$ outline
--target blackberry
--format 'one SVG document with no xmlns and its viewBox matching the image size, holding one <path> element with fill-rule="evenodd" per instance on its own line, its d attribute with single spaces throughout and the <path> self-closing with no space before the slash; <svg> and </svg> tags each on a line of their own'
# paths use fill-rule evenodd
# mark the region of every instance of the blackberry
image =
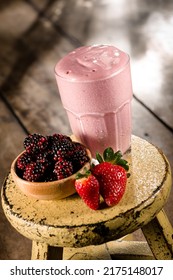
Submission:
<svg viewBox="0 0 173 280">
<path fill-rule="evenodd" d="M 42 181 L 42 178 L 45 171 L 46 170 L 46 166 L 42 163 L 36 162 L 31 162 L 31 163 L 27 165 L 24 171 L 23 175 L 23 179 L 24 179 L 31 182 Z"/>
<path fill-rule="evenodd" d="M 46 166 L 50 165 L 53 160 L 53 158 L 50 152 L 48 151 L 43 151 L 42 153 L 38 153 L 35 158 L 35 161 L 38 162 L 45 164 Z"/>
<path fill-rule="evenodd" d="M 17 160 L 17 168 L 21 169 L 19 170 L 24 170 L 26 168 L 27 164 L 31 163 L 32 159 L 33 160 L 30 154 L 29 154 L 25 151 Z"/>
<path fill-rule="evenodd" d="M 70 140 L 64 138 L 63 140 L 59 141 L 55 141 L 52 146 L 52 151 L 54 160 L 57 161 L 61 160 L 62 159 L 70 159 L 71 155 L 73 154 L 74 146 L 72 141 L 68 141 Z"/>
<path fill-rule="evenodd" d="M 47 136 L 48 142 L 48 147 L 51 151 L 52 147 L 52 145 L 58 142 L 60 142 L 64 140 L 69 140 L 67 141 L 72 142 L 71 138 L 68 136 L 60 134 L 55 134 Z"/>
<path fill-rule="evenodd" d="M 53 172 L 56 176 L 57 179 L 60 180 L 72 175 L 73 173 L 73 166 L 72 162 L 71 162 L 67 160 L 61 160 L 57 162 L 56 161 Z"/>
<path fill-rule="evenodd" d="M 37 153 L 43 151 L 47 148 L 48 144 L 48 142 L 47 137 L 45 137 L 40 134 L 32 134 L 28 135 L 25 139 L 23 145 L 24 143 L 24 147 L 28 153 L 32 154 Z"/>
<path fill-rule="evenodd" d="M 74 148 L 75 148 L 72 158 L 72 160 L 74 168 L 74 172 L 78 171 L 83 165 L 89 161 L 89 157 L 88 157 L 86 149 L 82 144 L 78 143 L 74 143 Z"/>
<path fill-rule="evenodd" d="M 58 141 L 69 140 L 67 141 L 72 142 L 71 138 L 68 136 L 61 134 L 54 134 L 52 135 L 53 141 Z"/>
<path fill-rule="evenodd" d="M 25 152 L 18 158 L 17 165 L 17 171 L 20 177 L 28 181 L 34 182 L 51 181 L 63 179 L 70 176 L 80 169 L 85 163 L 89 161 L 85 147 L 79 143 L 73 142 L 70 137 L 65 135 L 59 134 L 55 134 L 48 136 L 44 136 L 40 134 L 30 134 L 25 138 L 24 142 Z"/>
</svg>

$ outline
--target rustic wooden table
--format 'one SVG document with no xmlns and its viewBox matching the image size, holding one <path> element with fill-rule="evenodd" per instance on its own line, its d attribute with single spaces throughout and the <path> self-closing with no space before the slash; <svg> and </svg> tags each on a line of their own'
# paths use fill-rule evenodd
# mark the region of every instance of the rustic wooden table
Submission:
<svg viewBox="0 0 173 280">
<path fill-rule="evenodd" d="M 173 167 L 173 143 L 172 139 L 173 129 L 173 106 L 172 89 L 173 85 L 172 74 L 172 52 L 173 44 L 172 13 L 173 3 L 167 0 L 163 1 L 153 1 L 143 0 L 140 4 L 135 0 L 131 0 L 130 6 L 127 0 L 123 1 L 69 0 L 34 0 L 16 1 L 9 0 L 0 2 L 0 118 L 0 161 L 1 165 L 0 180 L 0 186 L 9 171 L 12 160 L 23 150 L 22 144 L 26 134 L 36 132 L 44 134 L 59 132 L 66 134 L 71 134 L 67 117 L 60 100 L 54 75 L 54 67 L 57 61 L 68 52 L 79 46 L 89 44 L 113 44 L 130 54 L 134 95 L 133 102 L 133 133 L 153 143 L 161 148 Z M 1 207 L 0 210 L 0 259 L 30 259 L 30 241 L 16 232 L 6 220 Z M 173 193 L 171 192 L 170 197 L 164 209 L 173 225 Z"/>
</svg>

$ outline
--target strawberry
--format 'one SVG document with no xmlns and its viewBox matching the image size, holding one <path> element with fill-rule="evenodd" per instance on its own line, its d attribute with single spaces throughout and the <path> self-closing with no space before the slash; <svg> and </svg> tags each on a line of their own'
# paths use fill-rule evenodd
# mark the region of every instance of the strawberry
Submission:
<svg viewBox="0 0 173 280">
<path fill-rule="evenodd" d="M 112 206 L 118 203 L 121 199 L 125 191 L 127 179 L 127 175 L 126 171 L 128 171 L 128 167 L 127 162 L 126 160 L 122 159 L 122 155 L 119 151 L 115 153 L 114 153 L 113 149 L 109 147 L 105 150 L 103 154 L 103 159 L 101 155 L 97 153 L 96 155 L 97 161 L 98 159 L 99 164 L 95 166 L 93 166 L 92 170 L 92 174 L 96 177 L 99 182 L 100 186 L 100 193 L 102 196 L 105 202 L 108 206 Z"/>
<path fill-rule="evenodd" d="M 99 183 L 95 176 L 92 175 L 90 171 L 88 171 L 84 174 L 78 173 L 75 182 L 75 187 L 77 192 L 87 206 L 94 210 L 96 210 L 99 208 L 100 198 L 99 187 Z"/>
<path fill-rule="evenodd" d="M 102 196 L 105 202 L 108 206 L 112 206 L 118 203 L 121 199 L 125 191 L 126 186 L 127 178 L 126 172 L 124 168 L 118 165 L 113 165 L 112 163 L 108 162 L 102 162 L 94 167 L 92 172 L 98 180 L 100 185 L 100 193 Z"/>
</svg>

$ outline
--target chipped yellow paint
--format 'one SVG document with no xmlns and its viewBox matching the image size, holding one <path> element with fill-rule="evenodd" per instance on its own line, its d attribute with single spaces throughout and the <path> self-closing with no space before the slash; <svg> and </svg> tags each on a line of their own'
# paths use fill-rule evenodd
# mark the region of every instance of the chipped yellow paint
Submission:
<svg viewBox="0 0 173 280">
<path fill-rule="evenodd" d="M 59 247 L 52 247 L 47 244 L 42 242 L 38 242 L 34 240 L 32 242 L 32 250 L 31 259 L 34 260 L 45 260 L 52 259 L 50 260 L 56 259 L 54 260 L 62 259 L 63 252 L 63 248 Z"/>
<path fill-rule="evenodd" d="M 162 209 L 154 219 L 142 228 L 142 230 L 154 255 L 156 259 L 160 259 L 167 260 L 173 259 L 173 229 L 164 211 Z"/>
<path fill-rule="evenodd" d="M 41 242 L 33 241 L 32 244 L 32 252 L 31 259 L 34 260 L 47 260 L 48 258 L 48 244 Z"/>
<path fill-rule="evenodd" d="M 52 246 L 71 247 L 79 247 L 91 245 L 96 245 L 120 238 L 142 227 L 152 220 L 159 212 L 163 207 L 169 195 L 171 186 L 171 180 L 170 167 L 168 162 L 164 155 L 153 145 L 138 137 L 134 136 L 132 138 L 130 168 L 130 175 L 127 185 L 125 194 L 119 204 L 113 207 L 102 207 L 99 211 L 90 210 L 76 194 L 65 199 L 52 201 L 43 201 L 28 197 L 22 193 L 14 183 L 10 175 L 7 177 L 2 189 L 2 205 L 6 216 L 15 229 L 25 236 L 32 240 L 45 243 Z"/>
</svg>

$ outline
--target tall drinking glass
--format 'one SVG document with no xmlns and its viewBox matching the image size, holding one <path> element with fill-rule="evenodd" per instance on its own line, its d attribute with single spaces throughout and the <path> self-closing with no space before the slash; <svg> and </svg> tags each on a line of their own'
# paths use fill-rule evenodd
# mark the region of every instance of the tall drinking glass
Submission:
<svg viewBox="0 0 173 280">
<path fill-rule="evenodd" d="M 121 150 L 123 154 L 130 148 L 131 140 L 131 110 L 132 88 L 130 69 L 130 60 L 127 54 L 113 46 L 103 45 L 94 45 L 81 47 L 69 53 L 58 62 L 55 67 L 55 74 L 59 91 L 63 105 L 67 113 L 71 128 L 73 133 L 79 141 L 83 143 L 90 149 L 94 158 L 96 152 L 102 153 L 105 148 L 109 146 L 116 150 Z"/>
</svg>

